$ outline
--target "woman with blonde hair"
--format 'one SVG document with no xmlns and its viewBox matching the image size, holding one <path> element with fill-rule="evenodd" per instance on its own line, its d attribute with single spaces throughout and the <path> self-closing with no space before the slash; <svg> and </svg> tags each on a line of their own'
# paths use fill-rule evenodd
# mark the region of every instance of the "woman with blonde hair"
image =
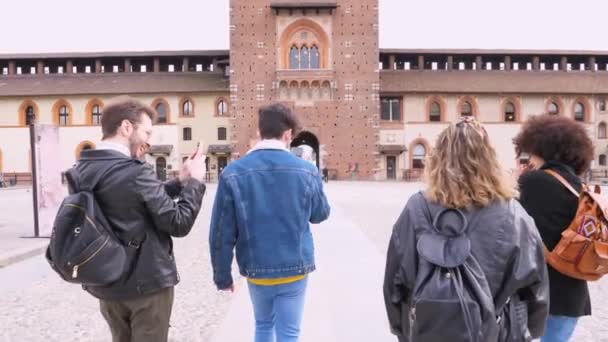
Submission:
<svg viewBox="0 0 608 342">
<path fill-rule="evenodd" d="M 471 117 L 465 117 L 456 124 L 452 124 L 440 134 L 425 163 L 426 190 L 412 196 L 394 226 L 388 250 L 384 284 L 385 302 L 391 329 L 400 341 L 457 342 L 526 341 L 542 335 L 548 310 L 548 281 L 541 240 L 533 221 L 518 202 L 513 199 L 514 191 L 498 161 L 485 129 Z"/>
</svg>

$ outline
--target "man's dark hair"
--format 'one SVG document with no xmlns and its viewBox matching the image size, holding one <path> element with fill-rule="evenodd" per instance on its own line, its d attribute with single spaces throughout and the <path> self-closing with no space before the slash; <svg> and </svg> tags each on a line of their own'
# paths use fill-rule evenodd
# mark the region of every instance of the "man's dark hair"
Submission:
<svg viewBox="0 0 608 342">
<path fill-rule="evenodd" d="M 299 123 L 296 117 L 290 109 L 284 105 L 279 103 L 277 103 L 259 108 L 259 128 L 261 139 L 279 139 L 285 131 L 292 129 L 295 136 L 297 130 L 299 129 Z"/>
<path fill-rule="evenodd" d="M 536 155 L 548 162 L 553 161 L 568 165 L 574 169 L 577 175 L 581 175 L 589 168 L 590 164 L 594 157 L 594 149 L 593 144 L 584 127 L 579 123 L 570 118 L 562 116 L 545 114 L 545 115 L 534 116 L 527 120 L 518 134 L 513 140 L 518 157 L 523 153 L 532 154 Z"/>
<path fill-rule="evenodd" d="M 103 110 L 101 120 L 103 139 L 111 138 L 115 136 L 119 128 L 124 120 L 128 120 L 136 127 L 141 121 L 142 115 L 147 115 L 154 122 L 157 115 L 153 109 L 137 100 L 127 96 L 122 96 L 111 100 L 111 103 L 104 107 Z"/>
</svg>

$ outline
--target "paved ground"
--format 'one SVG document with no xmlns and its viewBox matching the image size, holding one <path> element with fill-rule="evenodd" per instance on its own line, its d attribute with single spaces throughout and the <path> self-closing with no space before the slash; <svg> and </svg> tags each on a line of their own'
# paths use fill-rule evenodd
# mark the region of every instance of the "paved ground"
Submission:
<svg viewBox="0 0 608 342">
<path fill-rule="evenodd" d="M 20 261 L 25 258 L 40 254 L 48 243 L 48 239 L 40 239 L 24 238 L 34 236 L 32 194 L 29 188 L 17 187 L 11 188 L 0 188 L 0 267 L 16 262 Z"/>
<path fill-rule="evenodd" d="M 0 342 L 22 342 L 81 341 L 106 342 L 111 340 L 106 324 L 98 310 L 98 301 L 83 291 L 77 286 L 63 282 L 50 268 L 41 254 L 30 259 L 0 269 L 0 338 Z M 212 283 L 207 243 L 210 214 L 215 186 L 209 186 L 208 194 L 205 198 L 202 212 L 191 235 L 186 238 L 175 240 L 175 251 L 182 282 L 177 287 L 172 319 L 170 341 L 208 341 L 226 312 L 231 296 L 216 292 Z M 16 210 L 7 210 L 4 204 L 17 197 L 19 192 L 25 194 L 25 190 L 11 190 L 15 192 L 0 192 L 0 198 L 9 197 L 0 208 L 0 217 L 10 216 Z"/>
<path fill-rule="evenodd" d="M 419 185 L 399 183 L 345 183 L 330 183 L 328 190 L 333 211 L 330 221 L 313 228 L 315 234 L 318 271 L 311 276 L 303 326 L 302 342 L 317 341 L 395 341 L 388 332 L 383 305 L 381 287 L 385 253 L 392 225 L 411 194 L 418 190 Z M 109 336 L 105 323 L 97 309 L 97 302 L 77 287 L 63 283 L 51 270 L 40 255 L 28 260 L 0 269 L 0 341 L 109 341 Z M 235 295 L 217 293 L 211 283 L 207 244 L 208 224 L 214 186 L 210 186 L 209 196 L 205 200 L 203 212 L 192 235 L 176 241 L 176 256 L 183 282 L 177 287 L 170 341 L 210 341 L 214 342 L 249 341 L 252 330 L 251 310 L 244 281 L 240 278 Z M 579 342 L 608 341 L 608 310 L 601 306 L 608 298 L 608 279 L 591 285 L 595 316 L 582 319 L 573 341 Z M 16 200 L 24 190 L 13 192 L 0 192 L 0 222 L 8 222 L 7 217 L 21 215 L 10 222 L 26 221 L 27 208 L 20 211 Z M 6 235 L 0 235 L 0 248 L 3 240 Z"/>
</svg>

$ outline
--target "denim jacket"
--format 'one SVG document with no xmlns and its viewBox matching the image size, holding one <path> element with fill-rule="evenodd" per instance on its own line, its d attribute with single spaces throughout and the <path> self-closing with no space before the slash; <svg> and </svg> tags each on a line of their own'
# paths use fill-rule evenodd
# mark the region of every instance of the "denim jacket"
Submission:
<svg viewBox="0 0 608 342">
<path fill-rule="evenodd" d="M 279 141 L 267 140 L 261 142 L 245 156 L 229 164 L 221 174 L 212 213 L 209 243 L 215 283 L 219 289 L 228 288 L 233 282 L 231 271 L 234 250 L 241 275 L 251 278 L 279 278 L 311 273 L 315 268 L 313 240 L 309 223 L 319 223 L 327 219 L 330 213 L 330 209 L 317 168 L 310 163 L 298 158 L 283 147 Z"/>
</svg>

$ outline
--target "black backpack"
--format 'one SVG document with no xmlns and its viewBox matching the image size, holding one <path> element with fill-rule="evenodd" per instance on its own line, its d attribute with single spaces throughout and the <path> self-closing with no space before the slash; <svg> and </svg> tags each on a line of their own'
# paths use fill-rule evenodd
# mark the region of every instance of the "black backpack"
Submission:
<svg viewBox="0 0 608 342">
<path fill-rule="evenodd" d="M 52 268 L 65 280 L 69 282 L 82 284 L 86 286 L 107 286 L 117 281 L 127 273 L 131 256 L 139 247 L 139 241 L 133 240 L 125 245 L 115 234 L 97 203 L 93 191 L 106 172 L 99 173 L 99 176 L 87 185 L 81 184 L 79 175 L 76 169 L 72 168 L 65 175 L 71 190 L 70 194 L 62 202 L 54 222 L 50 243 L 46 252 L 46 258 Z"/>
<path fill-rule="evenodd" d="M 417 242 L 417 251 L 419 256 L 418 269 L 410 304 L 410 340 L 430 342 L 492 342 L 498 340 L 499 328 L 492 294 L 482 268 L 471 252 L 471 242 L 467 234 L 470 227 L 466 216 L 460 210 L 443 208 L 433 217 L 427 201 L 425 200 L 427 212 L 431 223 L 431 228 L 421 234 Z"/>
</svg>

